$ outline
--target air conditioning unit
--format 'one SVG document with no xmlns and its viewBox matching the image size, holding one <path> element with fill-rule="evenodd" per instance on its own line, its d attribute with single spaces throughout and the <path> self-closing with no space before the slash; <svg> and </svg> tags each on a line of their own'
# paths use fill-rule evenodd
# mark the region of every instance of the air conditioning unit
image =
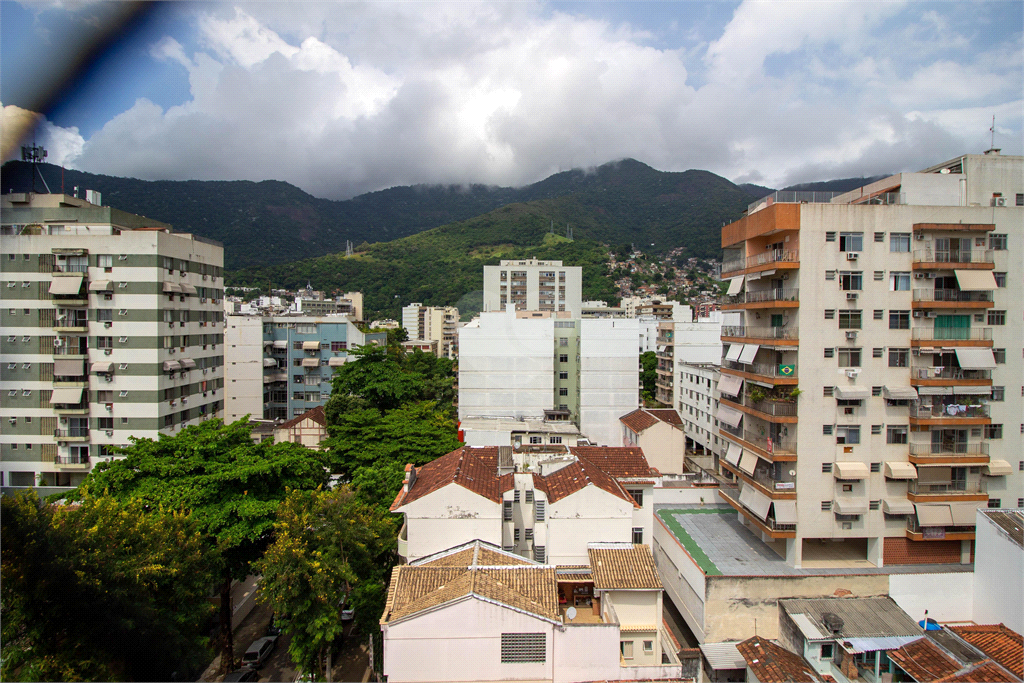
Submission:
<svg viewBox="0 0 1024 683">
<path fill-rule="evenodd" d="M 107 328 L 111 328 L 112 326 L 112 322 L 108 321 L 106 322 L 104 322 L 104 327 Z"/>
<path fill-rule="evenodd" d="M 1006 197 L 993 197 L 992 200 L 991 206 L 1006 206 Z"/>
<path fill-rule="evenodd" d="M 844 407 L 844 415 L 854 415 L 855 411 L 854 407 Z"/>
<path fill-rule="evenodd" d="M 847 300 L 857 300 L 859 295 L 855 292 L 848 292 L 846 296 Z"/>
<path fill-rule="evenodd" d="M 105 403 L 106 410 L 112 412 L 113 408 L 113 403 L 107 403 L 106 405 Z"/>
<path fill-rule="evenodd" d="M 200 303 L 203 304 L 207 303 L 207 298 L 203 297 L 201 298 L 200 299 Z"/>
<path fill-rule="evenodd" d="M 111 374 L 105 374 L 104 377 L 105 381 L 109 383 L 113 383 L 113 378 Z"/>
<path fill-rule="evenodd" d="M 925 275 L 927 274 L 919 272 L 914 274 L 915 279 L 923 279 L 927 276 Z"/>
<path fill-rule="evenodd" d="M 918 318 L 924 317 L 923 316 L 923 311 L 919 310 L 915 310 L 913 313 L 913 317 Z"/>
<path fill-rule="evenodd" d="M 111 437 L 114 435 L 114 431 L 111 429 L 105 430 L 106 437 Z"/>
<path fill-rule="evenodd" d="M 128 286 L 128 282 L 120 282 L 118 286 L 120 287 L 118 288 L 125 288 Z"/>
<path fill-rule="evenodd" d="M 112 349 L 108 348 L 106 349 L 104 349 L 104 354 L 107 355 L 111 355 L 112 353 Z"/>
<path fill-rule="evenodd" d="M 168 327 L 171 328 L 175 327 L 174 326 L 174 322 L 173 321 L 169 321 L 168 323 Z"/>
<path fill-rule="evenodd" d="M 207 280 L 208 278 L 208 276 L 204 274 L 202 277 L 203 280 Z"/>
<path fill-rule="evenodd" d="M 181 399 L 181 403 L 184 405 L 187 404 L 188 400 L 185 396 Z"/>
<path fill-rule="evenodd" d="M 61 347 L 64 343 L 62 338 L 56 337 L 58 338 L 55 338 L 53 343 L 54 347 Z M 13 337 L 12 339 L 9 341 L 13 341 Z"/>
<path fill-rule="evenodd" d="M 172 407 L 176 406 L 177 403 L 175 399 L 171 399 L 168 404 Z"/>
<path fill-rule="evenodd" d="M 119 337 L 119 341 L 120 343 L 124 343 L 128 342 L 128 337 L 124 336 L 126 337 Z"/>
<path fill-rule="evenodd" d="M 848 252 L 846 258 L 850 261 L 857 260 L 858 256 L 859 255 L 855 252 Z"/>
<path fill-rule="evenodd" d="M 934 279 L 937 277 L 935 273 L 930 272 L 925 274 L 925 278 L 928 279 Z"/>
<path fill-rule="evenodd" d="M 852 330 L 848 330 L 847 332 L 846 330 L 846 339 L 849 340 L 855 340 L 857 337 L 857 331 Z"/>
<path fill-rule="evenodd" d="M 126 260 L 128 259 L 128 255 L 126 254 L 121 254 L 120 256 L 119 254 L 118 260 Z"/>
<path fill-rule="evenodd" d="M 937 314 L 933 311 L 928 311 L 926 312 L 925 313 L 925 318 L 935 318 Z"/>
</svg>

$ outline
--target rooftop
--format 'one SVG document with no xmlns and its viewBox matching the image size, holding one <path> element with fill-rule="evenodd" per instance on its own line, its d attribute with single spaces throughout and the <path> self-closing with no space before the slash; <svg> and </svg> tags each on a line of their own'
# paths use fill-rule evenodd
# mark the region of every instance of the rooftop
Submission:
<svg viewBox="0 0 1024 683">
<path fill-rule="evenodd" d="M 676 426 L 681 425 L 682 421 L 677 411 L 673 409 L 650 409 L 640 408 L 619 418 L 621 422 L 631 429 L 634 433 L 639 433 L 661 422 Z"/>
<path fill-rule="evenodd" d="M 1005 667 L 1020 678 L 1024 678 L 1024 637 L 1002 624 L 996 625 L 980 625 L 958 626 L 949 627 L 952 631 L 996 662 Z"/>
<path fill-rule="evenodd" d="M 662 585 L 655 565 L 650 547 L 646 545 L 636 545 L 624 543 L 589 543 L 588 551 L 595 589 L 661 589 Z"/>
<path fill-rule="evenodd" d="M 274 429 L 287 429 L 295 426 L 308 419 L 313 421 L 323 426 L 326 426 L 326 418 L 323 406 L 317 406 L 290 420 L 274 427 Z"/>
<path fill-rule="evenodd" d="M 822 680 L 802 657 L 759 636 L 755 636 L 736 645 L 738 651 L 743 657 L 748 667 L 760 683 L 814 683 Z"/>
<path fill-rule="evenodd" d="M 980 508 L 979 512 L 993 523 L 1004 531 L 1010 538 L 1014 542 L 1019 546 L 1024 547 L 1024 510 L 998 510 L 994 509 Z"/>
<path fill-rule="evenodd" d="M 948 655 L 929 638 L 923 637 L 900 648 L 888 652 L 888 657 L 898 666 L 920 683 L 926 683 L 956 673 L 961 669 L 961 665 Z"/>
<path fill-rule="evenodd" d="M 910 637 L 919 638 L 922 634 L 922 629 L 891 597 L 880 597 L 792 599 L 779 600 L 779 605 L 790 617 L 803 614 L 815 629 L 826 638 L 841 640 L 864 638 Z"/>
</svg>

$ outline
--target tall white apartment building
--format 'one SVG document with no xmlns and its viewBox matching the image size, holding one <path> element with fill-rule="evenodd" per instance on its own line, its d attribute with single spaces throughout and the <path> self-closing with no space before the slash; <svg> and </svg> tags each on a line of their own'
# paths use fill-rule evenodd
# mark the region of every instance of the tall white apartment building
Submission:
<svg viewBox="0 0 1024 683">
<path fill-rule="evenodd" d="M 402 327 L 407 331 L 409 340 L 438 341 L 438 355 L 450 358 L 454 358 L 457 354 L 457 331 L 459 319 L 459 313 L 458 308 L 449 306 L 445 307 L 425 306 L 421 303 L 413 303 L 402 308 Z"/>
<path fill-rule="evenodd" d="M 718 363 L 721 358 L 722 343 L 720 338 L 722 326 L 722 318 L 718 312 L 714 312 L 711 317 L 693 321 L 690 306 L 679 306 L 672 318 L 658 323 L 657 350 L 657 400 L 672 407 L 677 407 L 679 375 L 683 364 L 705 365 Z"/>
<path fill-rule="evenodd" d="M 574 319 L 547 312 L 519 312 L 511 310 L 501 312 L 486 312 L 459 330 L 459 419 L 482 417 L 505 417 L 519 420 L 531 418 L 561 418 L 574 422 L 593 444 L 617 445 L 621 439 L 618 418 L 636 409 L 638 402 L 639 325 L 637 319 Z"/>
<path fill-rule="evenodd" d="M 572 318 L 580 318 L 582 314 L 582 268 L 578 266 L 563 266 L 561 260 L 545 260 L 528 259 L 524 260 L 501 260 L 499 266 L 484 266 L 483 312 L 505 311 L 507 304 L 515 304 L 516 310 L 563 312 L 568 312 Z"/>
<path fill-rule="evenodd" d="M 129 436 L 153 438 L 223 414 L 223 249 L 221 244 L 189 234 L 174 233 L 167 224 L 65 195 L 21 193 L 3 195 L 0 223 L 0 320 L 3 330 L 0 340 L 0 472 L 3 487 L 69 487 L 79 485 L 95 463 L 110 456 L 110 446 L 127 444 Z"/>
<path fill-rule="evenodd" d="M 1024 158 L 987 154 L 965 155 L 919 172 L 900 174 L 832 198 L 779 192 L 752 204 L 745 218 L 722 228 L 723 276 L 731 282 L 721 341 L 728 345 L 721 371 L 718 422 L 728 446 L 721 467 L 738 481 L 738 489 L 722 491 L 747 524 L 768 541 L 784 542 L 786 562 L 799 567 L 807 544 L 828 543 L 836 552 L 880 565 L 972 561 L 976 508 L 1017 507 L 1024 493 L 1022 393 L 1024 206 Z"/>
</svg>

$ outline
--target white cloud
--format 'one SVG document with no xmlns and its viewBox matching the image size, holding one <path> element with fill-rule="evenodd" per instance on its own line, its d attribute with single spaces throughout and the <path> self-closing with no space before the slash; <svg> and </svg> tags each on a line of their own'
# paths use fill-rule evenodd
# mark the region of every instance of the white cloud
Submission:
<svg viewBox="0 0 1024 683">
<path fill-rule="evenodd" d="M 76 127 L 64 128 L 57 126 L 39 114 L 11 105 L 4 106 L 0 103 L 3 113 L 0 135 L 2 139 L 2 162 L 21 158 L 21 145 L 35 143 L 45 148 L 48 154 L 46 161 L 58 165 L 71 165 L 80 156 L 85 142 Z"/>
</svg>

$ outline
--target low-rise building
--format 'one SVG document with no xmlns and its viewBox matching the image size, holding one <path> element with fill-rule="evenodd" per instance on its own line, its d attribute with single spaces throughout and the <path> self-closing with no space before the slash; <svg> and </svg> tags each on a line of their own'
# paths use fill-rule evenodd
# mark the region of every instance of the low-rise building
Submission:
<svg viewBox="0 0 1024 683">
<path fill-rule="evenodd" d="M 986 625 L 945 626 L 937 630 L 928 630 L 923 637 L 886 654 L 887 668 L 893 680 L 910 680 L 919 683 L 968 683 L 972 681 L 999 682 L 1020 682 L 1024 676 L 1024 652 L 1021 635 L 1001 624 Z"/>
<path fill-rule="evenodd" d="M 288 442 L 296 443 L 309 448 L 318 448 L 321 442 L 328 436 L 325 412 L 323 406 L 317 406 L 303 414 L 283 423 L 275 425 L 273 432 L 274 443 Z"/>
<path fill-rule="evenodd" d="M 565 415 L 556 411 L 550 411 L 544 419 L 526 418 L 519 419 L 496 417 L 467 418 L 459 423 L 461 439 L 468 446 L 511 446 L 515 449 L 525 448 L 539 452 L 548 449 L 554 452 L 562 451 L 567 447 L 578 445 L 582 437 L 577 426 L 568 420 Z"/>
<path fill-rule="evenodd" d="M 619 418 L 622 428 L 622 446 L 640 446 L 651 465 L 663 474 L 681 474 L 685 471 L 684 462 L 684 437 L 681 418 L 678 412 L 673 409 L 658 409 L 640 408 Z"/>
</svg>

